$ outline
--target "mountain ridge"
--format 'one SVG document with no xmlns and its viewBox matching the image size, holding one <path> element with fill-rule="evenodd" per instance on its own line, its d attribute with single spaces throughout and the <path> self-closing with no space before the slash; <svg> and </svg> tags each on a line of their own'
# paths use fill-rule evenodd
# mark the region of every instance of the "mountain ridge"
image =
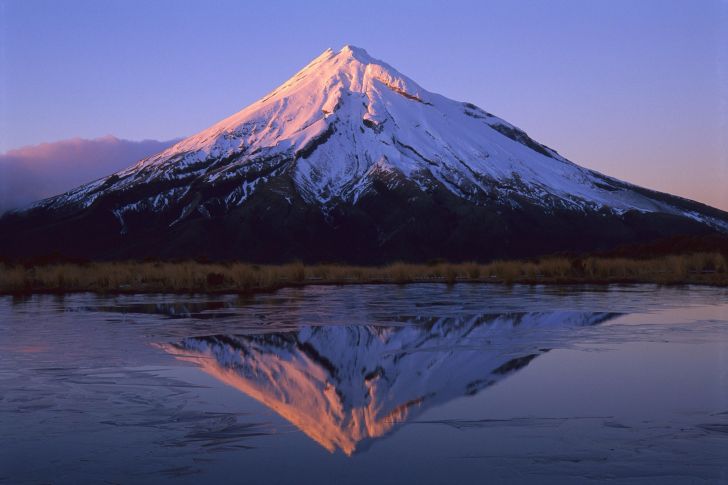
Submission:
<svg viewBox="0 0 728 485">
<path fill-rule="evenodd" d="M 477 259 L 529 255 L 558 250 L 600 249 L 680 234 L 728 232 L 728 213 L 689 200 L 639 187 L 576 165 L 511 124 L 470 103 L 458 102 L 428 91 L 387 64 L 368 55 L 364 49 L 346 45 L 339 52 L 327 49 L 282 85 L 244 109 L 129 168 L 36 204 L 31 210 L 2 219 L 0 226 L 61 237 L 56 243 L 14 251 L 12 237 L 0 237 L 0 248 L 16 254 L 49 250 L 76 251 L 74 242 L 97 257 L 181 257 L 244 258 L 256 261 L 277 261 L 289 259 L 379 262 L 396 259 L 460 258 Z M 73 230 L 88 231 L 98 227 L 106 234 L 95 245 L 80 240 Z M 541 247 L 526 240 L 536 235 L 543 238 Z M 208 241 L 210 233 L 229 242 Z M 57 229 L 38 231 L 34 226 Z"/>
</svg>

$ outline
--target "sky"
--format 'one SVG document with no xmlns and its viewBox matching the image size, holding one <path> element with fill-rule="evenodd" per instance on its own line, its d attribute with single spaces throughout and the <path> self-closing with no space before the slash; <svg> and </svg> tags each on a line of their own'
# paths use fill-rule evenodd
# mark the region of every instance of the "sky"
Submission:
<svg viewBox="0 0 728 485">
<path fill-rule="evenodd" d="M 728 0 L 696 0 L 404 1 L 301 1 L 69 0 L 0 0 L 0 152 L 67 139 L 93 139 L 109 135 L 128 140 L 168 140 L 194 133 L 235 112 L 268 93 L 328 47 L 352 44 L 387 62 L 429 90 L 457 100 L 472 102 L 516 125 L 576 163 L 637 184 L 691 198 L 728 211 Z"/>
</svg>

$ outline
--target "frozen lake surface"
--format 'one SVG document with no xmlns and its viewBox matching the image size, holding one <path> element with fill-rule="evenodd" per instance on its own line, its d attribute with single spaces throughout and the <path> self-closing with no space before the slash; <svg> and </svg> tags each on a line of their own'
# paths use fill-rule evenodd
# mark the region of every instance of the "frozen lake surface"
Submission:
<svg viewBox="0 0 728 485">
<path fill-rule="evenodd" d="M 728 289 L 702 287 L 612 286 L 518 286 L 425 284 L 305 287 L 246 297 L 210 295 L 54 296 L 0 297 L 0 483 L 390 483 L 581 483 L 607 479 L 615 483 L 728 483 Z"/>
</svg>

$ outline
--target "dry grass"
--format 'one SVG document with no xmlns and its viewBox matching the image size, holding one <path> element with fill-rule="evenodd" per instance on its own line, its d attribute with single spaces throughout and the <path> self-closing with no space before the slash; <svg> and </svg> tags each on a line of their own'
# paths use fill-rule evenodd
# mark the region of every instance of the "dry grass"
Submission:
<svg viewBox="0 0 728 485">
<path fill-rule="evenodd" d="M 266 290 L 308 284 L 332 284 L 442 282 L 450 284 L 457 282 L 536 283 L 606 283 L 621 282 L 670 284 L 687 283 L 728 285 L 728 260 L 720 253 L 696 253 L 692 254 L 646 259 L 602 258 L 591 257 L 582 259 L 548 258 L 536 261 L 498 261 L 486 264 L 468 263 L 451 264 L 447 263 L 423 264 L 396 263 L 380 267 L 329 265 L 304 266 L 301 262 L 282 265 L 253 265 L 244 263 L 150 262 L 98 262 L 83 264 L 59 264 L 35 266 L 0 265 L 0 293 L 37 292 L 242 292 Z"/>
</svg>

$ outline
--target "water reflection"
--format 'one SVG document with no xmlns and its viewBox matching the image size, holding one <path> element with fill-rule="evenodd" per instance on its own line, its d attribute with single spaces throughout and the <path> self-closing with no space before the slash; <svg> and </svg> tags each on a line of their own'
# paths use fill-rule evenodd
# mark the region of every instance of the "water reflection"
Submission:
<svg viewBox="0 0 728 485">
<path fill-rule="evenodd" d="M 411 420 L 430 407 L 467 395 L 473 395 L 518 371 L 554 345 L 562 345 L 575 335 L 575 329 L 600 323 L 615 317 L 616 313 L 594 312 L 533 312 L 485 315 L 469 318 L 416 319 L 393 326 L 365 325 L 339 326 L 307 326 L 291 331 L 251 335 L 217 335 L 187 338 L 177 343 L 159 345 L 178 359 L 194 363 L 209 375 L 257 400 L 290 422 L 330 452 L 340 450 L 347 455 L 366 449 L 374 439 L 386 436 L 406 420 Z"/>
</svg>

